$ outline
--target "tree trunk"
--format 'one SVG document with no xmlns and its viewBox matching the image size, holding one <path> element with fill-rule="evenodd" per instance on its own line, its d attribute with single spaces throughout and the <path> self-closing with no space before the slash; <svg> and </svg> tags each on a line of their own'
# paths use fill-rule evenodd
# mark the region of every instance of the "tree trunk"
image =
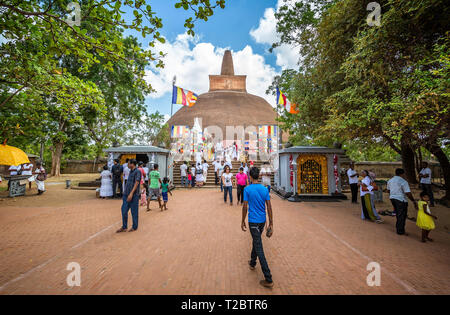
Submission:
<svg viewBox="0 0 450 315">
<path fill-rule="evenodd" d="M 414 150 L 412 149 L 410 144 L 405 140 L 405 136 L 403 136 L 401 142 L 401 155 L 403 170 L 404 168 L 409 183 L 412 184 L 417 184 L 418 182 L 416 177 L 415 162 Z"/>
<path fill-rule="evenodd" d="M 442 149 L 437 143 L 432 143 L 434 144 L 427 144 L 426 148 L 430 152 L 438 159 L 441 168 L 443 173 L 445 185 L 446 193 L 444 197 L 440 200 L 446 202 L 446 204 L 449 204 L 450 200 L 450 163 L 448 158 Z"/>
<path fill-rule="evenodd" d="M 60 176 L 61 159 L 63 146 L 64 142 L 55 142 L 57 143 L 53 143 L 52 158 L 52 163 L 51 176 Z"/>
</svg>

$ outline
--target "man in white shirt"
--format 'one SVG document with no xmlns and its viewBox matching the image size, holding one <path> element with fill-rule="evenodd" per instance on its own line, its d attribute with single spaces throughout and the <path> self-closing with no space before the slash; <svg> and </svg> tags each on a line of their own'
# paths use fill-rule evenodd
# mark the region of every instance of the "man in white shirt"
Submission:
<svg viewBox="0 0 450 315">
<path fill-rule="evenodd" d="M 422 162 L 421 165 L 421 171 L 419 172 L 420 184 L 421 187 L 423 191 L 427 193 L 430 198 L 430 205 L 434 207 L 434 198 L 432 188 L 432 180 L 431 182 L 432 176 L 432 172 L 430 168 L 428 167 L 428 163 L 426 162 Z"/>
<path fill-rule="evenodd" d="M 260 174 L 262 178 L 262 184 L 268 188 L 270 194 L 271 184 L 271 177 L 272 171 L 268 162 L 264 162 L 262 167 L 261 170 Z"/>
<path fill-rule="evenodd" d="M 217 171 L 219 179 L 220 179 L 220 184 L 221 192 L 223 192 L 223 188 L 222 177 L 225 165 L 223 160 L 222 159 L 220 163 L 219 163 Z"/>
<path fill-rule="evenodd" d="M 218 185 L 219 184 L 219 180 L 218 171 L 220 165 L 219 160 L 217 157 L 216 160 L 211 164 L 214 166 L 215 178 L 215 185 Z"/>
<path fill-rule="evenodd" d="M 188 187 L 189 181 L 188 182 L 187 171 L 187 163 L 185 160 L 182 165 L 180 165 L 181 184 L 181 186 L 186 187 Z"/>
<path fill-rule="evenodd" d="M 207 176 L 209 165 L 206 160 L 204 160 L 202 166 L 204 181 L 205 184 L 207 180 Z"/>
<path fill-rule="evenodd" d="M 348 178 L 350 187 L 351 188 L 352 202 L 353 203 L 357 204 L 358 188 L 358 178 L 359 174 L 354 170 L 354 164 L 355 163 L 351 162 L 348 170 L 347 171 Z"/>
<path fill-rule="evenodd" d="M 415 201 L 406 178 L 405 172 L 402 168 L 398 168 L 395 172 L 396 176 L 390 179 L 387 184 L 387 189 L 390 195 L 390 199 L 396 213 L 397 220 L 396 225 L 397 234 L 402 235 L 409 235 L 405 231 L 405 226 L 407 215 L 408 202 L 406 198 L 407 197 L 413 202 L 415 209 L 419 209 L 416 201 Z"/>
<path fill-rule="evenodd" d="M 11 165 L 8 170 L 10 172 L 10 176 L 15 176 L 17 175 L 19 170 L 20 170 L 20 166 Z"/>
<path fill-rule="evenodd" d="M 150 170 L 148 166 L 148 163 L 146 163 L 142 166 L 144 166 L 143 169 L 145 173 L 145 177 L 144 181 L 146 186 L 145 185 L 147 195 L 148 195 L 149 189 L 149 174 Z"/>
<path fill-rule="evenodd" d="M 33 175 L 32 172 L 33 168 L 33 164 L 31 163 L 25 163 L 21 165 L 22 169 L 22 175 L 26 175 L 31 177 Z M 32 181 L 29 181 L 29 190 L 31 190 Z"/>
</svg>

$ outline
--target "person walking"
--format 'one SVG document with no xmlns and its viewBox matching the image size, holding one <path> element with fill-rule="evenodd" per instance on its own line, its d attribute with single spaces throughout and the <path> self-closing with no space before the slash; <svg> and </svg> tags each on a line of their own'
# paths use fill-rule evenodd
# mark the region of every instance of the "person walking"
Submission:
<svg viewBox="0 0 450 315">
<path fill-rule="evenodd" d="M 20 173 L 21 167 L 22 166 L 11 165 L 8 170 L 10 176 L 14 176 L 18 175 L 19 171 Z M 8 181 L 8 186 L 7 191 L 11 190 L 10 189 L 11 180 Z"/>
<path fill-rule="evenodd" d="M 168 210 L 167 206 L 168 200 L 168 195 L 169 193 L 172 197 L 172 193 L 170 189 L 170 181 L 168 177 L 165 177 L 163 180 L 162 184 L 161 182 L 161 187 L 163 200 L 163 204 L 164 210 Z"/>
<path fill-rule="evenodd" d="M 47 174 L 45 169 L 43 167 L 41 162 L 37 162 L 36 164 L 36 168 L 34 172 L 35 176 L 35 180 L 37 187 L 38 191 L 37 195 L 40 195 L 44 193 L 45 191 L 45 183 L 44 183 L 47 178 Z"/>
<path fill-rule="evenodd" d="M 112 182 L 113 198 L 122 197 L 123 188 L 122 187 L 122 182 L 121 177 L 123 172 L 123 168 L 120 164 L 119 159 L 114 159 L 114 164 L 111 169 L 112 177 Z M 119 195 L 117 195 L 117 188 L 119 188 Z"/>
<path fill-rule="evenodd" d="M 271 179 L 272 171 L 269 163 L 268 162 L 264 162 L 260 172 L 262 179 L 262 183 L 268 190 L 270 193 L 271 185 Z"/>
<path fill-rule="evenodd" d="M 146 175 L 145 176 L 144 182 L 145 184 L 146 195 L 148 195 L 149 190 L 148 185 L 149 187 L 149 174 L 150 170 L 148 166 L 148 163 L 144 163 L 143 167 L 143 171 L 144 169 Z"/>
<path fill-rule="evenodd" d="M 197 163 L 196 169 L 195 174 L 196 172 L 195 182 L 196 180 L 196 186 L 198 187 L 202 187 L 204 183 L 203 168 L 202 164 L 201 163 Z"/>
<path fill-rule="evenodd" d="M 126 184 L 124 188 L 123 197 L 123 202 L 121 210 L 122 214 L 122 227 L 115 232 L 119 233 L 127 231 L 128 219 L 128 212 L 131 208 L 132 222 L 132 228 L 127 232 L 135 232 L 138 228 L 138 217 L 140 192 L 141 172 L 137 169 L 136 165 L 137 163 L 135 159 L 128 160 L 128 167 L 127 167 L 130 171 Z"/>
<path fill-rule="evenodd" d="M 250 270 L 255 270 L 256 262 L 258 257 L 265 279 L 260 281 L 261 286 L 270 288 L 274 285 L 271 273 L 264 253 L 261 235 L 262 235 L 266 222 L 266 207 L 268 212 L 269 222 L 267 236 L 271 237 L 273 230 L 273 220 L 272 209 L 270 199 L 270 194 L 267 188 L 258 182 L 260 170 L 256 167 L 250 168 L 250 175 L 252 179 L 252 184 L 244 188 L 244 201 L 242 209 L 242 217 L 241 228 L 245 233 L 246 229 L 245 220 L 248 212 L 248 223 L 252 239 L 252 249 L 249 262 L 248 262 Z"/>
<path fill-rule="evenodd" d="M 26 175 L 31 177 L 33 174 L 32 169 L 33 171 L 33 164 L 31 163 L 25 163 L 21 165 L 22 172 L 21 175 Z M 31 190 L 32 182 L 33 181 L 29 181 L 29 190 Z"/>
<path fill-rule="evenodd" d="M 196 181 L 196 177 L 195 179 L 196 173 L 196 168 L 194 164 L 192 164 L 190 169 L 191 175 L 191 186 L 192 188 L 195 187 Z"/>
<path fill-rule="evenodd" d="M 435 202 L 432 187 L 432 172 L 430 168 L 428 167 L 428 163 L 426 162 L 422 162 L 421 165 L 421 170 L 419 173 L 420 183 L 421 189 L 425 192 L 426 192 L 429 197 L 430 201 L 430 206 L 433 207 L 435 206 Z"/>
<path fill-rule="evenodd" d="M 101 179 L 100 196 L 102 199 L 109 198 L 113 196 L 113 194 L 112 173 L 108 170 L 108 166 L 104 164 L 103 170 L 100 175 L 101 175 Z"/>
<path fill-rule="evenodd" d="M 351 162 L 348 171 L 347 169 L 347 174 L 349 183 L 351 190 L 352 200 L 351 202 L 355 204 L 357 204 L 358 190 L 358 175 L 359 175 L 354 169 L 354 164 L 355 163 Z"/>
<path fill-rule="evenodd" d="M 123 186 L 125 186 L 127 182 L 130 172 L 129 163 L 130 160 L 127 157 L 126 161 L 127 162 L 123 164 Z"/>
<path fill-rule="evenodd" d="M 147 202 L 147 211 L 150 211 L 150 207 L 149 207 L 152 196 L 156 196 L 160 208 L 162 212 L 163 210 L 161 200 L 160 188 L 161 180 L 160 174 L 158 170 L 159 169 L 159 165 L 158 164 L 154 164 L 154 169 L 151 171 L 149 176 L 150 180 L 149 194 Z"/>
<path fill-rule="evenodd" d="M 180 166 L 180 170 L 181 182 L 181 186 L 187 188 L 189 183 L 188 181 L 187 170 L 188 168 L 187 163 L 185 160 Z"/>
<path fill-rule="evenodd" d="M 227 194 L 229 194 L 230 204 L 232 207 L 233 203 L 232 191 L 233 183 L 233 175 L 230 171 L 230 167 L 227 165 L 225 165 L 223 174 L 221 179 L 222 181 L 224 192 L 224 202 L 227 203 Z"/>
<path fill-rule="evenodd" d="M 244 173 L 244 168 L 242 167 L 240 167 L 239 172 L 237 175 L 236 173 L 237 192 L 237 205 L 239 205 L 239 202 L 243 203 L 243 195 L 244 189 L 248 184 L 248 179 L 247 174 Z"/>
<path fill-rule="evenodd" d="M 224 162 L 222 159 L 221 161 L 218 168 L 217 173 L 218 171 L 218 176 L 220 180 L 220 184 L 221 192 L 223 192 L 223 186 L 222 177 L 225 165 L 224 166 Z"/>
<path fill-rule="evenodd" d="M 219 185 L 219 177 L 218 170 L 220 166 L 220 163 L 218 158 L 215 158 L 217 159 L 213 162 L 214 170 L 215 180 L 215 184 L 216 186 Z"/>
<path fill-rule="evenodd" d="M 418 205 L 414 198 L 412 194 L 408 183 L 406 180 L 406 175 L 404 169 L 398 168 L 395 172 L 395 176 L 387 182 L 387 190 L 390 195 L 390 199 L 395 211 L 397 220 L 396 225 L 396 231 L 398 235 L 409 235 L 405 231 L 405 225 L 407 216 L 408 204 L 407 197 L 412 201 L 416 210 L 418 209 Z"/>
<path fill-rule="evenodd" d="M 207 181 L 207 177 L 209 165 L 206 160 L 205 158 L 204 161 L 202 165 L 203 174 L 204 180 L 205 185 Z"/>
</svg>

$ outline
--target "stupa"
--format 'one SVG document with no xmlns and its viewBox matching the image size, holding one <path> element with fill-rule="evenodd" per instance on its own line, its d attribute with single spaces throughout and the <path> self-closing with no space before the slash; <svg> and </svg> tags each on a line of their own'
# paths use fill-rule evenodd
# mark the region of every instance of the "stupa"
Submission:
<svg viewBox="0 0 450 315">
<path fill-rule="evenodd" d="M 220 75 L 209 75 L 210 86 L 208 92 L 200 95 L 196 103 L 193 107 L 184 107 L 177 111 L 168 122 L 169 126 L 188 126 L 192 129 L 195 118 L 201 118 L 203 128 L 210 126 L 219 126 L 222 130 L 224 139 L 231 140 L 226 138 L 226 126 L 242 126 L 245 128 L 249 126 L 277 125 L 276 118 L 276 113 L 274 109 L 266 100 L 261 97 L 248 93 L 246 85 L 246 75 L 235 75 L 232 53 L 228 50 L 224 53 Z"/>
</svg>

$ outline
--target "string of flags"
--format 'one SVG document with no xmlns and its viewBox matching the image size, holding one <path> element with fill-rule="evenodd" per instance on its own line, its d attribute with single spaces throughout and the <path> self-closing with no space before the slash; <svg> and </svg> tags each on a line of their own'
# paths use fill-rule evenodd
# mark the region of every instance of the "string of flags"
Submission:
<svg viewBox="0 0 450 315">
<path fill-rule="evenodd" d="M 287 98 L 285 94 L 282 93 L 278 87 L 277 88 L 277 105 L 283 105 L 287 112 L 288 112 L 292 114 L 296 114 L 299 113 L 299 110 L 297 109 L 298 105 L 290 102 Z"/>
</svg>

